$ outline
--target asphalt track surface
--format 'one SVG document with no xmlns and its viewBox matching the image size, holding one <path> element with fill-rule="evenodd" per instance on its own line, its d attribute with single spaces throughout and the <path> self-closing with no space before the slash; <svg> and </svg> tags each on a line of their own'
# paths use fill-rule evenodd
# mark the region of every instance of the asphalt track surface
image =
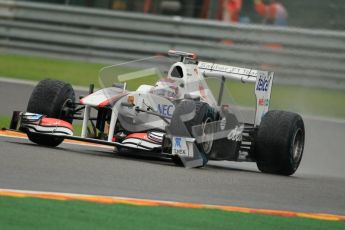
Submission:
<svg viewBox="0 0 345 230">
<path fill-rule="evenodd" d="M 218 162 L 211 162 L 205 167 L 201 169 L 187 169 L 175 166 L 168 160 L 134 156 L 119 156 L 115 154 L 108 148 L 100 148 L 66 143 L 56 148 L 41 147 L 31 143 L 26 139 L 0 137 L 0 188 L 106 195 L 151 199 L 249 207 L 256 208 L 335 214 L 345 215 L 345 122 L 333 120 L 309 118 L 305 115 L 306 135 L 307 139 L 304 156 L 300 168 L 294 176 L 287 177 L 263 174 L 258 171 L 254 163 Z M 0 82 L 0 115 L 10 115 L 12 110 L 25 110 L 28 99 L 32 90 L 32 86 L 27 85 Z"/>
</svg>

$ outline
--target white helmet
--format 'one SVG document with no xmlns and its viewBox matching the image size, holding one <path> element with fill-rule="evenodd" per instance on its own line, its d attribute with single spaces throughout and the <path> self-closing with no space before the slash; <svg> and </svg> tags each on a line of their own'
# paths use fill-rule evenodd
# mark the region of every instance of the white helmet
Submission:
<svg viewBox="0 0 345 230">
<path fill-rule="evenodd" d="M 178 84 L 173 80 L 168 78 L 164 78 L 156 83 L 151 92 L 152 93 L 156 95 L 162 96 L 168 98 L 172 98 L 176 99 L 180 98 L 181 94 Z"/>
</svg>

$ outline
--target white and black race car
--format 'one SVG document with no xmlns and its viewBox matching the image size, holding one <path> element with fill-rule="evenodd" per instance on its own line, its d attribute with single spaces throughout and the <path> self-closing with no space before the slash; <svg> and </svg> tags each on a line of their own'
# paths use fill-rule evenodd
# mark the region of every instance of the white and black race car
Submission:
<svg viewBox="0 0 345 230">
<path fill-rule="evenodd" d="M 91 84 L 89 94 L 76 102 L 74 91 L 70 84 L 55 80 L 44 80 L 38 83 L 31 95 L 26 112 L 15 111 L 12 118 L 10 129 L 26 132 L 32 142 L 46 146 L 58 146 L 65 139 L 71 139 L 114 146 L 117 152 L 124 154 L 129 151 L 171 158 L 176 164 L 188 167 L 202 167 L 210 160 L 247 161 L 255 162 L 261 172 L 285 175 L 291 175 L 297 170 L 302 158 L 305 136 L 304 124 L 300 115 L 285 111 L 269 110 L 271 92 L 274 73 L 269 72 L 199 61 L 195 54 L 171 50 L 167 56 L 157 56 L 106 67 L 100 71 L 99 78 L 102 89 L 94 92 Z M 255 118 L 247 122 L 240 107 L 235 104 L 228 85 L 234 81 L 239 81 L 243 83 L 253 83 L 256 100 Z M 73 136 L 72 120 L 82 120 L 81 136 Z"/>
</svg>

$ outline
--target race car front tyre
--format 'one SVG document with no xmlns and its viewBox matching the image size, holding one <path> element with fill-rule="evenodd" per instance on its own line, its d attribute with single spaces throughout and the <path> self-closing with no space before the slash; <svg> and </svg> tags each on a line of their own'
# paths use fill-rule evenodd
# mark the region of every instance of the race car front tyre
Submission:
<svg viewBox="0 0 345 230">
<path fill-rule="evenodd" d="M 75 98 L 75 94 L 73 89 L 71 85 L 67 84 L 62 81 L 46 79 L 39 82 L 38 84 L 34 89 L 32 93 L 28 103 L 27 110 L 29 112 L 46 115 L 46 116 L 63 120 L 72 124 L 73 118 L 67 114 L 64 110 L 68 102 L 74 102 Z M 31 141 L 40 145 L 54 147 L 62 143 L 64 139 L 63 137 L 57 137 L 41 134 L 31 132 L 27 132 L 28 137 Z"/>
<path fill-rule="evenodd" d="M 298 168 L 302 158 L 305 138 L 305 132 L 304 123 L 301 116 L 295 113 L 283 111 L 269 111 L 262 119 L 257 135 L 255 143 L 255 155 L 257 162 L 257 167 L 261 172 L 288 176 L 294 174 Z"/>
</svg>

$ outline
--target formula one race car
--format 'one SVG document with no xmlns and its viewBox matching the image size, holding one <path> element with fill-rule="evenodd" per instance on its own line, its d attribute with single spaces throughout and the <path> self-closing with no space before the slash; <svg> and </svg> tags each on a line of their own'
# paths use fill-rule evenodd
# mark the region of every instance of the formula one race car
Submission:
<svg viewBox="0 0 345 230">
<path fill-rule="evenodd" d="M 124 155 L 129 151 L 170 158 L 174 163 L 187 167 L 202 167 L 210 160 L 247 161 L 256 162 L 260 171 L 273 174 L 290 175 L 296 171 L 301 161 L 304 145 L 305 133 L 303 120 L 299 114 L 283 111 L 268 111 L 269 107 L 274 72 L 256 70 L 198 61 L 196 54 L 170 50 L 166 56 L 155 56 L 118 65 L 104 67 L 99 73 L 99 82 L 103 88 L 95 92 L 91 84 L 89 95 L 81 97 L 79 101 L 75 101 L 75 94 L 71 85 L 55 80 L 42 80 L 34 89 L 28 103 L 27 112 L 14 112 L 10 128 L 27 133 L 28 137 L 32 142 L 46 146 L 57 146 L 65 139 L 71 139 L 114 146 L 117 152 Z M 249 112 L 238 106 L 229 91 L 230 83 L 238 84 L 232 80 L 255 84 L 256 108 L 254 119 L 246 122 L 245 116 Z M 73 136 L 72 120 L 82 120 L 81 136 Z"/>
</svg>

